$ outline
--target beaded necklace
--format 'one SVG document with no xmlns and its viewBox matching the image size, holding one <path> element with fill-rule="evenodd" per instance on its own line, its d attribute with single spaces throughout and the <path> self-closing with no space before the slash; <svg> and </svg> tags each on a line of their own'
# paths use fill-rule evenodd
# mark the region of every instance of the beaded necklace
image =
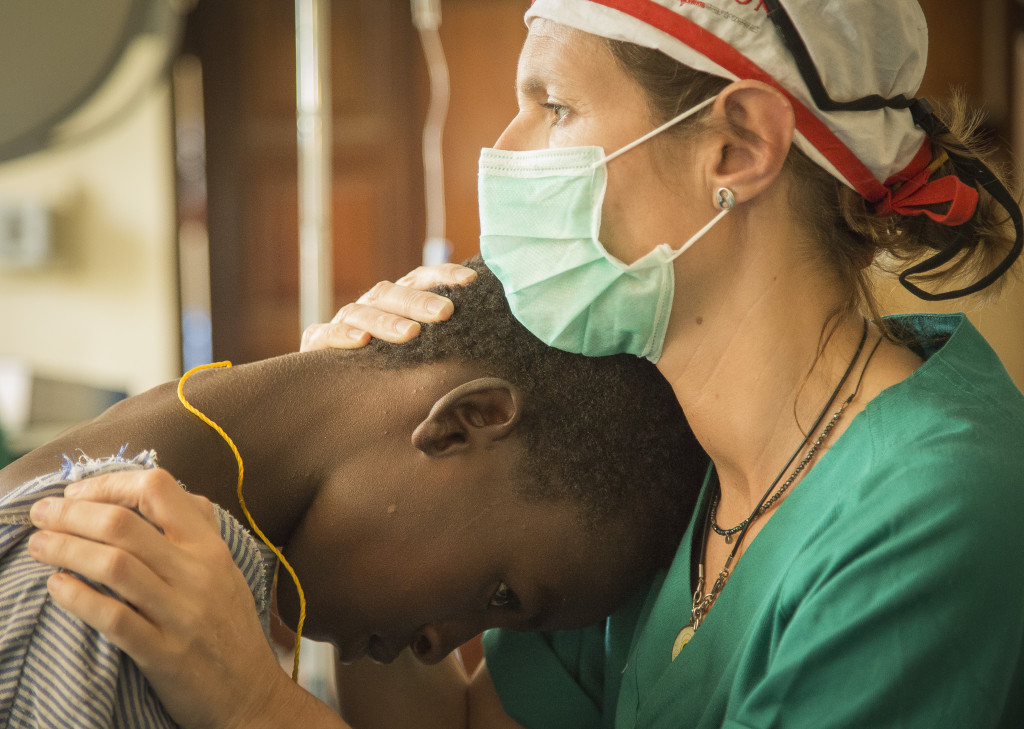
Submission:
<svg viewBox="0 0 1024 729">
<path fill-rule="evenodd" d="M 714 516 L 721 496 L 721 488 L 718 484 L 705 518 L 697 565 L 698 575 L 691 606 L 691 622 L 678 632 L 673 644 L 672 653 L 673 661 L 693 636 L 731 575 L 730 569 L 749 526 L 757 518 L 767 512 L 768 508 L 782 496 L 804 469 L 833 430 L 837 422 L 858 393 L 867 367 L 882 341 L 881 336 L 868 355 L 865 361 L 853 392 L 844 400 L 815 440 L 804 457 L 779 489 L 775 491 L 776 486 L 795 459 L 806 446 L 810 435 L 806 436 L 772 482 L 751 514 L 737 527 L 727 530 L 716 528 Z M 704 593 L 705 580 L 704 569 L 706 545 L 709 533 L 712 529 L 726 538 L 727 543 L 731 543 L 731 535 L 740 532 L 723 568 L 708 593 Z M 865 320 L 860 342 L 843 375 L 809 430 L 809 434 L 814 432 L 822 422 L 829 408 L 848 379 L 862 351 L 867 335 L 867 321 Z"/>
</svg>

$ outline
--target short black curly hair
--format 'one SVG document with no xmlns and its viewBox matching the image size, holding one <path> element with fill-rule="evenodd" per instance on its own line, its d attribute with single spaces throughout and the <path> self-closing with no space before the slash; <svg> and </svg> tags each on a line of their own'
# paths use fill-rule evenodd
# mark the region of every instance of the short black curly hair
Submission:
<svg viewBox="0 0 1024 729">
<path fill-rule="evenodd" d="M 501 284 L 478 256 L 463 264 L 478 272 L 478 280 L 464 287 L 439 287 L 433 290 L 452 299 L 456 311 L 447 322 L 424 325 L 419 336 L 398 346 L 375 339 L 362 351 L 366 363 L 389 370 L 445 360 L 471 361 L 491 375 L 509 380 L 523 392 L 525 402 L 519 430 L 529 457 L 525 459 L 519 495 L 530 500 L 570 500 L 581 507 L 583 517 L 596 526 L 615 516 L 642 531 L 646 547 L 671 558 L 690 517 L 708 461 L 689 428 L 671 388 L 651 362 L 626 354 L 595 358 L 572 354 L 548 347 L 528 331 L 511 314 Z"/>
</svg>

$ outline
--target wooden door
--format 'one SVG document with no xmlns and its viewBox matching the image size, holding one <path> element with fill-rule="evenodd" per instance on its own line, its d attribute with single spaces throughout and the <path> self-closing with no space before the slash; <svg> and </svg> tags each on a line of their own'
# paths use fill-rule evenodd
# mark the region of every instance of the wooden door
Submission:
<svg viewBox="0 0 1024 729">
<path fill-rule="evenodd" d="M 280 0 L 218 0 L 199 4 L 189 20 L 186 45 L 202 62 L 205 109 L 213 351 L 215 360 L 249 361 L 298 349 L 300 330 L 298 307 L 298 227 L 295 92 L 294 4 Z M 349 302 L 376 281 L 413 268 L 419 262 L 424 223 L 419 139 L 425 101 L 421 55 L 407 0 L 338 0 L 333 3 L 331 28 L 334 124 L 333 203 L 335 302 Z"/>
</svg>

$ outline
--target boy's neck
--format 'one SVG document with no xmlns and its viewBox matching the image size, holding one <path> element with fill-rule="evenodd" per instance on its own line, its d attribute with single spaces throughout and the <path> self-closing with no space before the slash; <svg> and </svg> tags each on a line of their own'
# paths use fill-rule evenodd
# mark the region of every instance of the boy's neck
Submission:
<svg viewBox="0 0 1024 729">
<path fill-rule="evenodd" d="M 360 367 L 347 367 L 323 354 L 315 367 L 307 362 L 317 355 L 291 355 L 253 364 L 195 373 L 185 384 L 184 393 L 188 401 L 219 425 L 233 440 L 244 462 L 243 490 L 248 507 L 262 530 L 277 544 L 283 544 L 312 501 L 323 479 L 344 470 L 344 462 L 352 452 L 365 446 L 359 428 L 366 391 L 379 388 L 387 373 Z M 79 425 L 0 471 L 0 495 L 28 480 L 57 469 L 63 454 L 102 458 L 118 452 L 127 443 L 126 457 L 147 449 L 156 450 L 159 465 L 172 473 L 191 492 L 206 496 L 246 524 L 237 499 L 238 464 L 227 443 L 213 429 L 185 409 L 177 398 L 175 381 L 123 401 L 96 418 Z"/>
<path fill-rule="evenodd" d="M 330 474 L 342 472 L 350 456 L 365 446 L 353 424 L 367 369 L 341 366 L 327 356 L 291 355 L 237 367 L 197 372 L 184 384 L 184 395 L 190 403 L 222 428 L 236 445 L 244 465 L 243 493 L 245 501 L 257 524 L 275 544 L 283 545 L 316 496 L 319 487 Z M 221 435 L 183 407 L 172 384 L 169 394 L 162 393 L 150 419 L 140 431 L 157 436 L 151 441 L 161 464 L 191 491 L 209 497 L 246 525 L 237 494 L 238 464 L 227 442 Z M 322 443 L 326 432 L 331 433 L 330 444 Z M 310 367 L 309 359 L 325 360 Z"/>
<path fill-rule="evenodd" d="M 329 351 L 289 355 L 246 365 L 198 372 L 185 383 L 184 393 L 189 402 L 215 422 L 232 438 L 244 462 L 243 492 L 246 504 L 260 528 L 276 545 L 286 545 L 323 487 L 344 491 L 353 478 L 383 462 L 426 457 L 411 445 L 411 434 L 440 396 L 457 386 L 483 374 L 476 367 L 465 363 L 441 362 L 402 369 L 377 369 L 369 362 L 345 362 L 345 352 Z M 72 429 L 0 471 L 0 496 L 30 479 L 59 469 L 62 455 L 83 453 L 96 459 L 116 453 L 127 443 L 126 457 L 150 448 L 157 452 L 158 462 L 192 492 L 205 496 L 246 524 L 237 497 L 238 464 L 224 439 L 179 402 L 174 381 L 118 403 L 103 414 Z M 357 489 L 351 494 L 338 494 L 346 507 L 337 514 L 337 527 L 358 540 L 363 533 L 372 533 L 380 516 L 373 501 Z"/>
</svg>

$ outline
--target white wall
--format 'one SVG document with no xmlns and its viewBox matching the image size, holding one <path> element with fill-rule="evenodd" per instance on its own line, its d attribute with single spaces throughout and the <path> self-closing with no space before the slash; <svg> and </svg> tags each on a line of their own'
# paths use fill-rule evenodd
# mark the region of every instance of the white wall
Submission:
<svg viewBox="0 0 1024 729">
<path fill-rule="evenodd" d="M 56 260 L 44 269 L 18 272 L 0 270 L 0 356 L 24 357 L 38 374 L 136 393 L 178 375 L 178 336 L 175 244 L 173 148 L 169 91 L 166 86 L 154 90 L 147 99 L 100 136 L 75 146 L 40 153 L 0 164 L 0 199 L 43 201 L 54 208 Z"/>
<path fill-rule="evenodd" d="M 1003 294 L 999 299 L 974 312 L 969 312 L 970 317 L 1002 359 L 1009 373 L 1014 379 L 1018 387 L 1024 389 L 1024 286 L 1015 281 Z"/>
</svg>

